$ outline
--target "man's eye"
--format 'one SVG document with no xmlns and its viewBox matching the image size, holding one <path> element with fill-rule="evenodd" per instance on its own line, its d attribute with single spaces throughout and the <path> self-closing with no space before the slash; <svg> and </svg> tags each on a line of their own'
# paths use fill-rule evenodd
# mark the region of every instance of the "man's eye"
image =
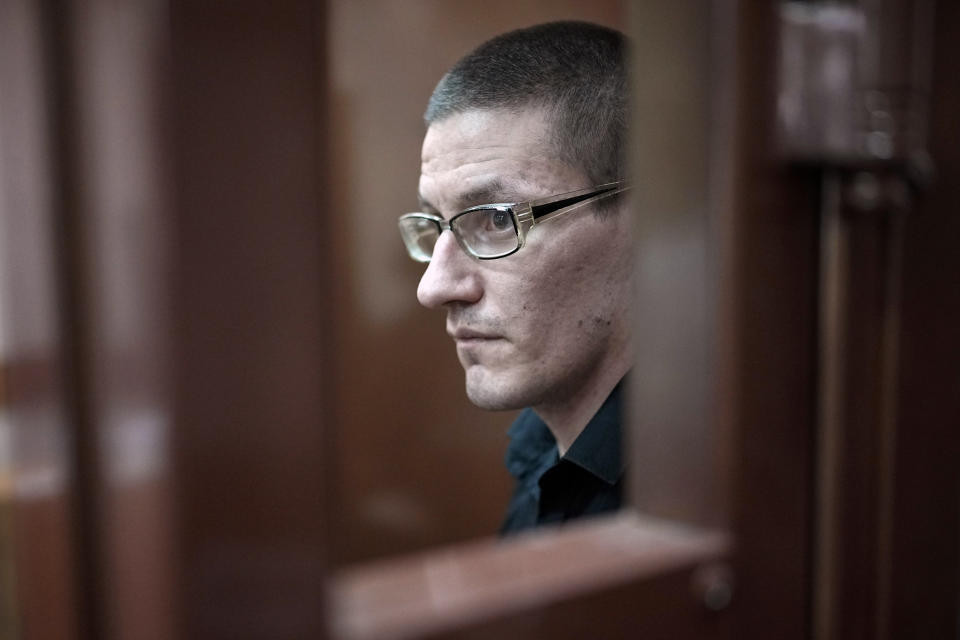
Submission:
<svg viewBox="0 0 960 640">
<path fill-rule="evenodd" d="M 488 218 L 488 225 L 491 230 L 502 231 L 512 228 L 512 222 L 510 214 L 504 211 L 494 210 Z"/>
</svg>

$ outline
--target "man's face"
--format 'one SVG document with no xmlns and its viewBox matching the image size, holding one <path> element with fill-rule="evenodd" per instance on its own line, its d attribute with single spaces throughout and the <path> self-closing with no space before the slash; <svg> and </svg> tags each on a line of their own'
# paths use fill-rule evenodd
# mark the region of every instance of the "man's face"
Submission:
<svg viewBox="0 0 960 640">
<path fill-rule="evenodd" d="M 482 261 L 466 255 L 450 232 L 442 233 L 418 288 L 418 301 L 430 308 L 444 307 L 447 311 L 446 332 L 455 340 L 458 357 L 466 373 L 466 391 L 472 402 L 485 409 L 509 409 L 562 403 L 574 392 L 612 367 L 625 372 L 629 359 L 630 242 L 627 215 L 616 212 L 598 221 L 591 205 L 532 228 L 521 251 L 501 259 Z M 500 110 L 475 110 L 451 116 L 430 126 L 423 145 L 419 189 L 424 210 L 448 218 L 467 207 L 481 204 L 525 201 L 593 186 L 581 170 L 561 161 L 549 141 L 549 124 L 542 110 L 530 109 L 516 113 Z"/>
</svg>

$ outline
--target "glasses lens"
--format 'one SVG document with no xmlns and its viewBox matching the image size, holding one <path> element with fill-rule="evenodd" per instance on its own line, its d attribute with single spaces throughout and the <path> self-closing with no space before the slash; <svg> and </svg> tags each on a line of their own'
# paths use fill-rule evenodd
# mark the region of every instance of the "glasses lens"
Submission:
<svg viewBox="0 0 960 640">
<path fill-rule="evenodd" d="M 414 260 L 421 262 L 429 262 L 432 256 L 433 250 L 440 233 L 440 229 L 436 221 L 426 217 L 419 216 L 415 214 L 410 214 L 401 217 L 399 221 L 399 229 L 409 254 Z"/>
<path fill-rule="evenodd" d="M 518 248 L 518 235 L 513 215 L 508 208 L 482 208 L 473 210 L 456 217 L 452 222 L 462 242 L 477 256 L 483 258 L 495 257 L 511 253 Z"/>
</svg>

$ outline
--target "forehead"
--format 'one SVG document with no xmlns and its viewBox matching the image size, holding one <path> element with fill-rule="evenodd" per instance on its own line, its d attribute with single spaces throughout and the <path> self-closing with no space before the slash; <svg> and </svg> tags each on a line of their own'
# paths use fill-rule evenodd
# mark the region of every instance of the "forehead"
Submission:
<svg viewBox="0 0 960 640">
<path fill-rule="evenodd" d="M 430 126 L 425 137 L 421 159 L 420 197 L 438 209 L 453 210 L 481 202 L 465 202 L 470 194 L 495 193 L 507 201 L 522 200 L 586 186 L 582 173 L 560 159 L 551 142 L 551 130 L 548 118 L 543 109 L 532 108 L 520 111 L 494 110 L 473 110 L 450 116 Z"/>
</svg>

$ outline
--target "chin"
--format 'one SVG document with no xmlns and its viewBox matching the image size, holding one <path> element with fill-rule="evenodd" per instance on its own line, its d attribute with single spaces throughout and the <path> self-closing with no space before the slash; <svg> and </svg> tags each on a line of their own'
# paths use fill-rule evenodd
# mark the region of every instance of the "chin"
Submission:
<svg viewBox="0 0 960 640">
<path fill-rule="evenodd" d="M 484 390 L 475 390 L 468 388 L 467 395 L 470 401 L 479 408 L 490 411 L 504 411 L 524 408 L 526 403 L 515 401 L 501 395 L 489 393 Z"/>
<path fill-rule="evenodd" d="M 466 382 L 465 386 L 468 399 L 479 408 L 492 411 L 499 411 L 520 409 L 529 405 L 528 395 L 520 388 L 505 382 L 502 375 L 493 380 L 487 372 L 479 372 L 468 370 L 466 374 Z"/>
</svg>

